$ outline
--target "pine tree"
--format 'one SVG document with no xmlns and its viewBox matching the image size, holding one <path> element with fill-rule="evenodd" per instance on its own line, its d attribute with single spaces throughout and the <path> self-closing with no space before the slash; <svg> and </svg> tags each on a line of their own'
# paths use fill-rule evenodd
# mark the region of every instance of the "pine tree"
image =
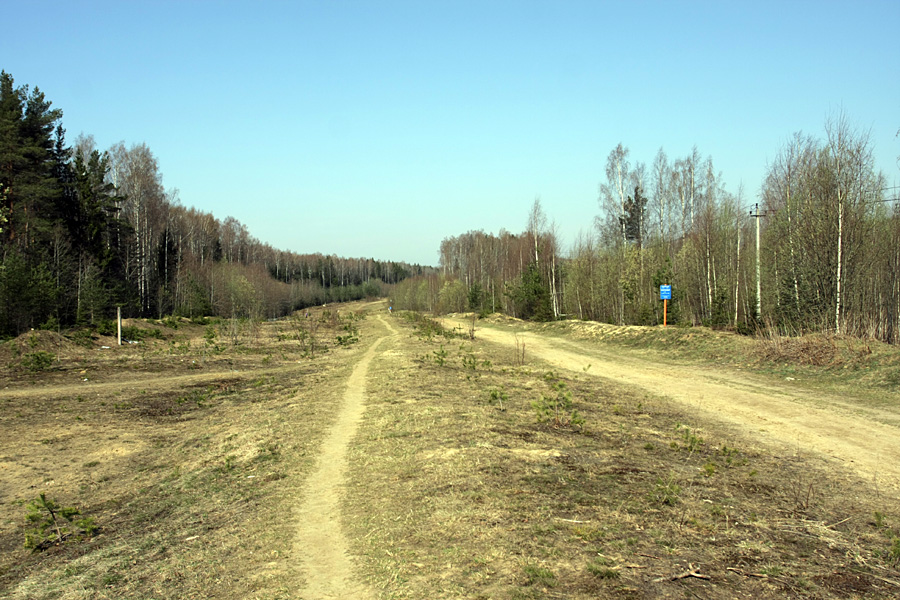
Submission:
<svg viewBox="0 0 900 600">
<path fill-rule="evenodd" d="M 3 191 L 4 216 L 7 220 L 7 224 L 3 231 L 3 236 L 0 240 L 4 242 L 13 240 L 15 236 L 15 222 L 10 222 L 20 194 L 18 189 L 14 189 L 16 183 L 16 176 L 24 167 L 25 162 L 20 149 L 20 125 L 23 109 L 22 92 L 13 87 L 13 78 L 3 70 L 0 74 L 0 187 Z"/>
<path fill-rule="evenodd" d="M 620 219 L 620 223 L 623 228 L 626 241 L 635 243 L 641 248 L 644 236 L 644 214 L 648 198 L 642 194 L 641 186 L 635 186 L 633 195 L 628 196 L 623 206 L 624 214 Z"/>
<path fill-rule="evenodd" d="M 15 88 L 12 77 L 4 71 L 0 75 L 0 179 L 9 189 L 7 196 L 10 222 L 4 239 L 27 253 L 33 246 L 42 247 L 48 242 L 53 225 L 59 213 L 62 191 L 61 185 L 56 176 L 58 164 L 56 149 L 63 147 L 62 130 L 57 130 L 57 122 L 63 117 L 60 110 L 51 108 L 51 104 L 37 87 L 31 92 L 27 86 Z"/>
<path fill-rule="evenodd" d="M 63 130 L 58 125 L 62 112 L 52 108 L 38 88 L 31 91 L 27 86 L 15 88 L 13 77 L 2 70 L 0 74 L 0 187 L 3 207 L 0 213 L 5 221 L 0 236 L 0 262 L 2 273 L 0 301 L 0 313 L 5 316 L 0 323 L 0 334 L 17 334 L 30 327 L 38 326 L 56 311 L 56 290 L 65 288 L 65 282 L 60 269 L 66 265 L 60 259 L 68 243 L 59 225 L 64 202 L 63 185 L 59 177 L 67 161 Z"/>
</svg>

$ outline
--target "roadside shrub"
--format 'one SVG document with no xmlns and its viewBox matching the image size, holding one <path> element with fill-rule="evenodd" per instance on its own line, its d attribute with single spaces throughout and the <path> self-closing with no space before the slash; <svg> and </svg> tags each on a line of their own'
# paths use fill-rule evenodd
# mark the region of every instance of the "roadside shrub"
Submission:
<svg viewBox="0 0 900 600">
<path fill-rule="evenodd" d="M 39 326 L 39 329 L 49 331 L 57 331 L 60 326 L 58 319 L 52 315 L 47 318 L 47 320 Z"/>
<path fill-rule="evenodd" d="M 745 322 L 738 322 L 736 329 L 736 333 L 743 336 L 751 336 L 756 333 L 756 329 L 755 325 L 752 325 Z"/>
<path fill-rule="evenodd" d="M 339 318 L 340 326 L 348 335 L 337 335 L 337 343 L 341 346 L 346 347 L 359 341 L 359 330 L 355 322 L 356 318 L 352 312 L 344 318 Z"/>
<path fill-rule="evenodd" d="M 161 330 L 155 329 L 146 329 L 133 326 L 126 326 L 122 328 L 122 338 L 134 341 L 140 341 L 149 338 L 153 338 L 163 340 L 164 336 Z"/>
<path fill-rule="evenodd" d="M 37 352 L 26 353 L 23 357 L 21 363 L 24 368 L 32 372 L 39 372 L 48 369 L 52 364 L 54 359 L 53 355 L 45 351 L 35 351 Z"/>
<path fill-rule="evenodd" d="M 83 347 L 91 347 L 93 344 L 93 337 L 90 329 L 83 328 L 70 331 L 65 335 L 74 343 Z"/>
<path fill-rule="evenodd" d="M 340 335 L 336 336 L 336 340 L 339 346 L 346 347 L 358 342 L 358 338 L 352 334 L 348 335 L 342 336 Z"/>
<path fill-rule="evenodd" d="M 445 329 L 441 323 L 418 312 L 414 311 L 405 311 L 398 314 L 415 328 L 415 333 L 419 338 L 431 342 L 435 336 L 441 336 L 446 339 L 466 337 L 462 333 Z"/>
<path fill-rule="evenodd" d="M 652 326 L 657 324 L 657 318 L 655 313 L 654 306 L 642 302 L 635 312 L 635 325 L 648 326 Z"/>
<path fill-rule="evenodd" d="M 96 331 L 99 335 L 110 336 L 117 335 L 117 324 L 115 320 L 111 319 L 104 319 L 97 322 L 96 327 Z"/>
</svg>

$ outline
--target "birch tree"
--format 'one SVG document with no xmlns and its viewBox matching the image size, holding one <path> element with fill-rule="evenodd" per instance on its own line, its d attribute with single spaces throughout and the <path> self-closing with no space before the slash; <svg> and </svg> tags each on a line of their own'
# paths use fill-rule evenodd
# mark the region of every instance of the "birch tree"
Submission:
<svg viewBox="0 0 900 600">
<path fill-rule="evenodd" d="M 627 242 L 626 219 L 627 188 L 629 180 L 630 164 L 628 160 L 629 150 L 620 143 L 608 154 L 605 170 L 606 182 L 601 184 L 599 201 L 602 215 L 597 221 L 598 227 L 610 244 L 618 250 L 619 262 L 617 313 L 617 324 L 625 324 L 625 295 L 624 282 L 627 262 L 626 255 Z"/>
</svg>

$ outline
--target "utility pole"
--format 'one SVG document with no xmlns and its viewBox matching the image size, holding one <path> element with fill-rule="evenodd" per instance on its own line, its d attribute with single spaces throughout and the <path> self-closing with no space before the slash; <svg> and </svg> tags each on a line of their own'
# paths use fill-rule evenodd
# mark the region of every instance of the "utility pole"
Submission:
<svg viewBox="0 0 900 600">
<path fill-rule="evenodd" d="M 756 218 L 756 267 L 757 307 L 756 307 L 758 319 L 762 320 L 761 303 L 761 290 L 760 267 L 760 224 L 759 219 L 768 215 L 759 212 L 758 202 L 755 205 L 755 211 L 750 211 L 750 217 Z"/>
</svg>

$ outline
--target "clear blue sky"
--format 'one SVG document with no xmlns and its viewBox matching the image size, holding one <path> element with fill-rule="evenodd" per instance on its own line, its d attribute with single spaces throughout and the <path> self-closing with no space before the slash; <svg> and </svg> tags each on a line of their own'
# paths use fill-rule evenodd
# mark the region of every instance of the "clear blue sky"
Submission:
<svg viewBox="0 0 900 600">
<path fill-rule="evenodd" d="M 900 1 L 730 2 L 612 2 L 386 1 L 357 2 L 37 1 L 4 5 L 0 65 L 20 84 L 37 85 L 63 114 L 70 142 L 80 133 L 93 134 L 102 150 L 119 141 L 147 144 L 158 158 L 166 188 L 179 188 L 182 204 L 243 221 L 255 237 L 279 249 L 437 264 L 440 240 L 473 229 L 523 231 L 532 201 L 540 196 L 547 216 L 556 221 L 566 246 L 579 231 L 591 229 L 607 154 L 620 141 L 631 149 L 631 160 L 650 163 L 661 146 L 672 160 L 697 148 L 712 157 L 732 193 L 743 183 L 746 205 L 756 200 L 766 165 L 795 130 L 822 136 L 825 119 L 841 109 L 859 129 L 870 130 L 878 163 L 893 186 L 900 182 L 900 44 Z"/>
</svg>

